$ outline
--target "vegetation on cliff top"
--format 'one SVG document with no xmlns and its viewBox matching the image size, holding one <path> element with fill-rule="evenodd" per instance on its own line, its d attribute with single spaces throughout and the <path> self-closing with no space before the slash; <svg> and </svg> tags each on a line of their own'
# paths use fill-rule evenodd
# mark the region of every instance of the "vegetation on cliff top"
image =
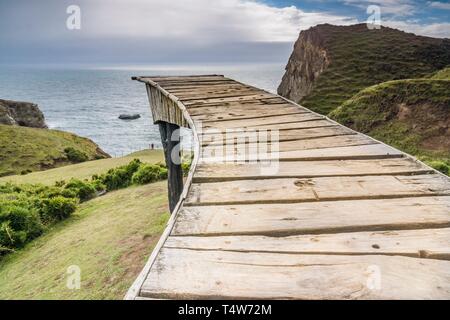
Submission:
<svg viewBox="0 0 450 320">
<path fill-rule="evenodd" d="M 5 125 L 0 125 L 0 176 L 19 174 L 24 174 L 34 171 L 38 171 L 84 161 L 87 160 L 100 159 L 110 157 L 106 153 L 101 150 L 95 143 L 88 139 L 66 132 L 54 130 Z"/>
<path fill-rule="evenodd" d="M 450 86 L 449 67 L 428 79 L 415 79 L 390 81 L 364 89 L 332 112 L 330 116 L 343 124 L 373 137 L 417 157 L 433 167 L 450 176 L 450 133 L 448 129 L 450 122 Z"/>
<path fill-rule="evenodd" d="M 437 39 L 419 36 L 393 29 L 383 27 L 379 30 L 369 30 L 365 24 L 350 26 L 343 26 L 321 25 L 314 28 L 319 28 L 322 44 L 327 53 L 330 63 L 323 73 L 318 77 L 311 93 L 299 102 L 304 106 L 322 114 L 327 114 L 364 88 L 386 81 L 424 77 L 450 65 L 450 39 Z"/>
<path fill-rule="evenodd" d="M 450 80 L 450 67 L 447 67 L 437 72 L 431 76 L 431 79 L 438 80 Z"/>
</svg>

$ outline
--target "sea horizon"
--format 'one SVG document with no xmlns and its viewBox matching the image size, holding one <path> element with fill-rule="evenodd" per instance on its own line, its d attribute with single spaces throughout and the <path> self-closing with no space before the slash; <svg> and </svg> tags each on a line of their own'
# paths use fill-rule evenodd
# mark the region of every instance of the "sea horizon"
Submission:
<svg viewBox="0 0 450 320">
<path fill-rule="evenodd" d="M 0 65 L 0 99 L 32 102 L 37 104 L 43 113 L 50 129 L 68 131 L 92 140 L 113 157 L 120 156 L 151 147 L 160 148 L 161 144 L 158 127 L 153 124 L 145 88 L 142 84 L 131 80 L 131 76 L 153 75 L 222 74 L 244 83 L 256 86 L 275 93 L 284 72 L 285 63 L 239 63 L 225 62 L 223 63 L 200 63 L 141 64 L 137 63 L 127 64 L 49 64 L 29 65 L 25 64 L 7 65 Z M 182 133 L 182 145 L 184 149 L 191 149 L 190 130 L 184 129 Z M 121 113 L 139 113 L 142 118 L 132 121 L 124 121 L 117 118 Z"/>
</svg>

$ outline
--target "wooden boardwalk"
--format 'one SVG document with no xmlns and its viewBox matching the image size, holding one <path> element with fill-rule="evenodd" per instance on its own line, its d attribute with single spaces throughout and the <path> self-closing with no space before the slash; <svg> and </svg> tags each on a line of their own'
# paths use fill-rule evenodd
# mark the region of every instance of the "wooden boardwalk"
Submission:
<svg viewBox="0 0 450 320">
<path fill-rule="evenodd" d="M 180 200 L 161 239 L 143 270 L 127 294 L 126 299 L 217 299 L 261 298 L 281 299 L 450 299 L 450 179 L 395 149 L 349 129 L 279 96 L 219 75 L 169 77 L 140 77 L 134 78 L 146 84 L 154 119 L 192 128 L 195 141 L 195 157 Z M 246 134 L 268 129 L 277 131 L 279 141 L 245 140 Z M 254 162 L 235 161 L 243 147 Z M 205 149 L 226 145 L 232 145 L 221 154 L 212 154 Z M 259 144 L 269 145 L 269 150 L 260 153 Z M 275 150 L 278 162 L 268 156 Z M 267 170 L 274 162 L 277 170 Z M 231 130 L 235 136 L 223 135 Z"/>
</svg>

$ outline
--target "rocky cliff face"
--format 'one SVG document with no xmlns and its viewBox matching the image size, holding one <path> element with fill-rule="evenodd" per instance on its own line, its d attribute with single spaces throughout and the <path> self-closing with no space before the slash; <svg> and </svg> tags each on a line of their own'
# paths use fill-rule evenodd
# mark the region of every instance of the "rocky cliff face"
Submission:
<svg viewBox="0 0 450 320">
<path fill-rule="evenodd" d="M 14 125 L 30 127 L 39 128 L 47 128 L 44 116 L 36 104 L 25 102 L 21 102 L 5 100 L 0 100 L 0 124 L 9 125 Z"/>
<path fill-rule="evenodd" d="M 368 28 L 366 24 L 359 24 L 348 26 L 335 26 L 328 24 L 322 24 L 301 32 L 286 67 L 286 71 L 278 90 L 279 94 L 301 104 L 306 107 L 321 114 L 328 114 L 360 91 L 370 86 L 392 80 L 425 78 L 450 64 L 450 39 L 442 39 L 419 36 L 387 27 L 372 30 Z"/>
<path fill-rule="evenodd" d="M 328 66 L 331 61 L 324 46 L 324 42 L 323 29 L 319 27 L 315 27 L 301 32 L 299 37 L 295 44 L 287 65 L 285 69 L 286 71 L 278 88 L 278 94 L 294 101 L 299 101 L 311 92 L 314 86 L 315 81 Z"/>
</svg>

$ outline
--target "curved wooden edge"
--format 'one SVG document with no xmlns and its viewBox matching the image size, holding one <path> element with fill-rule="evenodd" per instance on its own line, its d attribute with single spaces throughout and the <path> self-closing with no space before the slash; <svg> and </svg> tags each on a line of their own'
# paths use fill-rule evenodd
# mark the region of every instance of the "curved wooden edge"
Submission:
<svg viewBox="0 0 450 320">
<path fill-rule="evenodd" d="M 173 212 L 162 235 L 143 269 L 130 288 L 124 298 L 126 300 L 134 300 L 138 298 L 141 288 L 151 269 L 159 253 L 173 229 L 181 206 L 186 198 L 192 184 L 193 178 L 200 156 L 200 143 L 195 124 L 188 112 L 186 106 L 175 95 L 168 92 L 157 83 L 146 77 L 132 77 L 132 80 L 137 80 L 153 87 L 160 91 L 164 96 L 176 103 L 193 132 L 194 139 L 194 156 L 189 173 L 184 186 L 182 195 Z M 428 168 L 437 174 L 450 180 L 450 178 L 437 170 L 430 167 L 418 159 L 398 149 L 388 145 L 363 133 L 360 133 L 350 128 L 346 127 L 350 130 L 366 137 L 380 144 L 393 149 L 397 151 L 405 157 L 410 159 Z M 273 95 L 282 99 L 287 102 L 296 106 L 301 109 L 305 109 L 316 115 L 321 117 L 339 126 L 344 126 L 331 118 L 327 117 L 305 108 L 297 103 L 275 93 L 248 85 L 254 88 Z M 234 80 L 237 83 L 245 85 L 241 82 Z"/>
<path fill-rule="evenodd" d="M 135 300 L 139 295 L 141 288 L 155 261 L 160 251 L 173 229 L 180 207 L 186 198 L 192 183 L 194 174 L 199 161 L 200 151 L 200 144 L 195 124 L 183 103 L 174 95 L 168 92 L 157 83 L 147 78 L 145 80 L 141 77 L 132 77 L 132 80 L 137 80 L 153 87 L 160 91 L 166 97 L 174 102 L 180 109 L 193 132 L 194 150 L 194 157 L 186 180 L 183 189 L 183 191 L 177 204 L 173 211 L 164 231 L 146 263 L 144 267 L 127 292 L 123 300 Z"/>
</svg>

